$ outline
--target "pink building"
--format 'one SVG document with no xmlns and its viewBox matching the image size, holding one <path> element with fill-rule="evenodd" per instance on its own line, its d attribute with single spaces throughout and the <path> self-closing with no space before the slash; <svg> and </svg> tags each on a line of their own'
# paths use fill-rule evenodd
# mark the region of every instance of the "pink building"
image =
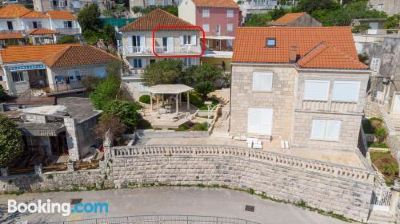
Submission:
<svg viewBox="0 0 400 224">
<path fill-rule="evenodd" d="M 236 28 L 240 25 L 241 17 L 239 6 L 232 0 L 183 0 L 178 7 L 179 13 L 179 17 L 195 25 L 202 27 L 206 34 L 207 51 L 202 61 L 221 65 L 224 69 L 230 64 L 230 60 L 232 57 L 232 49 Z"/>
</svg>

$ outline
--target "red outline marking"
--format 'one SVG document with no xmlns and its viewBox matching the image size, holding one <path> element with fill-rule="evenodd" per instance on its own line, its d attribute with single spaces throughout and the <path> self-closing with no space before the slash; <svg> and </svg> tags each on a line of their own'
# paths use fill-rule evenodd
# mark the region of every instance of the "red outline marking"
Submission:
<svg viewBox="0 0 400 224">
<path fill-rule="evenodd" d="M 158 25 L 152 29 L 152 51 L 155 56 L 155 57 L 162 58 L 198 58 L 202 57 L 205 53 L 206 49 L 206 38 L 205 31 L 201 28 L 203 27 L 192 25 Z M 192 55 L 159 55 L 155 50 L 155 40 L 156 36 L 155 33 L 161 30 L 178 30 L 176 31 L 183 30 L 187 30 L 194 31 L 198 30 L 198 31 L 202 32 L 202 38 L 200 38 L 201 52 L 200 54 Z"/>
</svg>

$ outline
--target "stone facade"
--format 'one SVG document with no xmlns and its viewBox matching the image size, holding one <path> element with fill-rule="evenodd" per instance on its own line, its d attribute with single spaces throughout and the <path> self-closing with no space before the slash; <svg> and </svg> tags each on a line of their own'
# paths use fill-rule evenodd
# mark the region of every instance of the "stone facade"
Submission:
<svg viewBox="0 0 400 224">
<path fill-rule="evenodd" d="M 385 12 L 386 13 L 390 16 L 400 13 L 400 5 L 398 1 L 396 0 L 369 0 L 368 3 L 370 7 L 376 10 Z"/>
<path fill-rule="evenodd" d="M 291 65 L 244 64 L 234 63 L 232 69 L 231 98 L 236 100 L 231 102 L 230 134 L 235 137 L 239 136 L 263 138 L 271 136 L 264 136 L 252 133 L 248 133 L 248 108 L 267 108 L 273 110 L 272 127 L 271 138 L 274 139 L 289 141 L 292 147 L 297 147 L 301 148 L 314 147 L 325 149 L 354 150 L 357 146 L 358 140 L 353 136 L 358 136 L 366 97 L 366 90 L 369 77 L 368 71 L 348 71 L 344 72 L 327 70 L 300 70 Z M 312 119 L 336 120 L 341 122 L 340 133 L 339 139 L 334 141 L 311 140 Z M 332 100 L 333 86 L 333 81 L 356 81 L 360 83 L 359 98 L 356 102 L 340 102 Z M 328 100 L 324 101 L 310 100 L 304 99 L 305 80 L 318 80 L 329 81 Z M 272 91 L 268 92 L 259 92 L 253 91 L 252 86 L 253 72 L 272 72 Z"/>
</svg>

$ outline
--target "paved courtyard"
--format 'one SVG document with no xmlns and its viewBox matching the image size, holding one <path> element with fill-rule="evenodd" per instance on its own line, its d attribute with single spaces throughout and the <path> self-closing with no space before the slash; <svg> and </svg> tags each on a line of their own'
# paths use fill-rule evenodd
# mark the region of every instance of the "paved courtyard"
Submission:
<svg viewBox="0 0 400 224">
<path fill-rule="evenodd" d="M 338 224 L 343 222 L 333 218 L 320 215 L 289 204 L 278 203 L 242 192 L 223 189 L 194 188 L 184 187 L 154 187 L 152 188 L 111 190 L 102 191 L 70 192 L 33 193 L 18 195 L 4 195 L 0 196 L 0 223 L 13 223 L 17 221 L 21 221 L 28 220 L 28 223 L 43 223 L 53 221 L 73 220 L 100 217 L 104 217 L 104 215 L 95 215 L 91 214 L 79 215 L 74 214 L 66 218 L 59 214 L 45 215 L 34 214 L 30 215 L 19 214 L 14 216 L 9 216 L 6 212 L 8 199 L 14 199 L 18 202 L 29 201 L 40 199 L 50 199 L 54 202 L 71 202 L 71 199 L 82 199 L 82 202 L 109 202 L 109 212 L 107 216 L 112 217 L 123 216 L 146 215 L 194 215 L 215 216 L 240 218 L 258 222 L 264 224 L 287 224 L 291 223 L 300 224 Z M 255 206 L 254 212 L 245 211 L 245 205 Z"/>
</svg>

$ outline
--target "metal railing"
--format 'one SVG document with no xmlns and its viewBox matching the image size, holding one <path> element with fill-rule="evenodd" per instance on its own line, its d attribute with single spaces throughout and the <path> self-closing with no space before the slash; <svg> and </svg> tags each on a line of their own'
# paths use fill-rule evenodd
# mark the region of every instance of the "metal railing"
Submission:
<svg viewBox="0 0 400 224">
<path fill-rule="evenodd" d="M 172 224 L 260 224 L 260 223 L 252 221 L 236 218 L 223 217 L 207 216 L 183 215 L 142 215 L 140 216 L 133 216 L 119 217 L 103 218 L 89 219 L 73 221 L 50 222 L 50 223 L 69 224 L 167 224 L 165 223 Z"/>
<path fill-rule="evenodd" d="M 170 48 L 161 46 L 156 46 L 154 50 L 155 50 L 156 53 L 165 54 L 200 54 L 201 50 L 200 46 L 194 45 L 186 45 L 184 46 L 178 46 L 180 47 L 175 46 Z M 122 48 L 125 55 L 131 54 L 146 55 L 150 55 L 154 54 L 153 51 L 152 47 L 142 46 L 126 46 Z"/>
</svg>

